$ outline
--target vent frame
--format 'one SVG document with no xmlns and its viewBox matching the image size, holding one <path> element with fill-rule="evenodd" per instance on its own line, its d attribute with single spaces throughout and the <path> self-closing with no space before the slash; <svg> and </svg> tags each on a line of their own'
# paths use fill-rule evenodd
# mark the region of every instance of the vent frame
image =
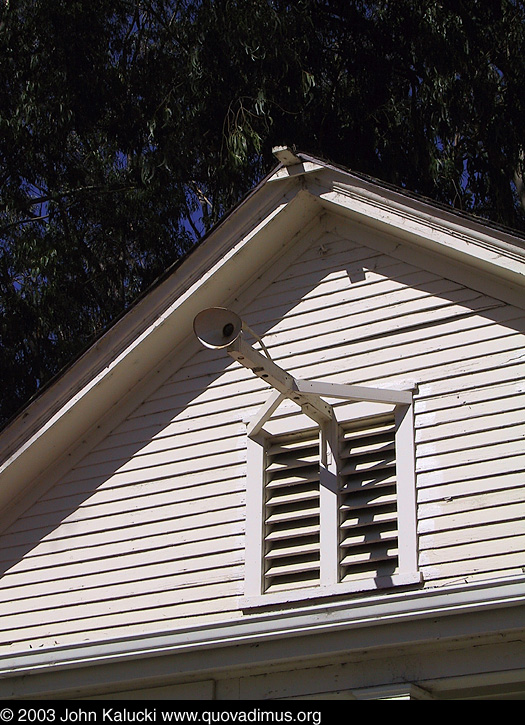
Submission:
<svg viewBox="0 0 525 725">
<path fill-rule="evenodd" d="M 417 564 L 414 427 L 413 404 L 399 403 L 395 396 L 389 405 L 385 407 L 386 401 L 366 403 L 361 400 L 352 405 L 340 405 L 331 424 L 318 426 L 320 469 L 320 578 L 287 583 L 285 577 L 280 578 L 281 586 L 270 585 L 264 563 L 269 551 L 265 546 L 266 527 L 265 518 L 267 481 L 266 470 L 267 453 L 276 441 L 292 441 L 313 433 L 312 421 L 307 425 L 292 416 L 277 416 L 277 420 L 271 421 L 266 417 L 266 425 L 248 426 L 248 462 L 245 589 L 241 605 L 246 609 L 328 596 L 333 596 L 420 583 L 421 577 Z M 363 430 L 366 419 L 379 421 L 378 406 L 388 413 L 390 426 L 394 419 L 396 456 L 397 538 L 397 549 L 386 565 L 378 571 L 370 570 L 358 576 L 348 576 L 348 570 L 341 566 L 340 505 L 343 495 L 339 481 L 345 482 L 339 447 L 340 435 L 347 436 L 351 430 Z M 275 551 L 272 558 L 275 562 L 278 558 Z M 317 540 L 314 547 L 317 555 Z"/>
</svg>

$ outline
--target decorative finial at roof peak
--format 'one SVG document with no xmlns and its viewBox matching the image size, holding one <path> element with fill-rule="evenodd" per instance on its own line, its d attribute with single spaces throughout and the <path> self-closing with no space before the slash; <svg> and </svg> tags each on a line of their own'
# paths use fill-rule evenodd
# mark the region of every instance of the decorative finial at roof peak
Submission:
<svg viewBox="0 0 525 725">
<path fill-rule="evenodd" d="M 294 153 L 293 147 L 283 146 L 276 146 L 272 148 L 273 155 L 285 166 L 290 166 L 301 163 L 301 159 Z"/>
</svg>

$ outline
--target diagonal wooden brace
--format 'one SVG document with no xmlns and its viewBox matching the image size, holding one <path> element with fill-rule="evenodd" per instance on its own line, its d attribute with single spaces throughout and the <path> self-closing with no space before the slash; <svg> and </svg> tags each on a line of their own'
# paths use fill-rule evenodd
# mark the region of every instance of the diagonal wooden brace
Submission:
<svg viewBox="0 0 525 725">
<path fill-rule="evenodd" d="M 315 394 L 299 391 L 296 379 L 273 362 L 270 358 L 266 357 L 253 348 L 250 344 L 246 342 L 241 334 L 226 348 L 226 352 L 234 359 L 247 368 L 284 396 L 297 403 L 305 414 L 321 425 L 333 419 L 333 411 L 331 406 Z"/>
</svg>

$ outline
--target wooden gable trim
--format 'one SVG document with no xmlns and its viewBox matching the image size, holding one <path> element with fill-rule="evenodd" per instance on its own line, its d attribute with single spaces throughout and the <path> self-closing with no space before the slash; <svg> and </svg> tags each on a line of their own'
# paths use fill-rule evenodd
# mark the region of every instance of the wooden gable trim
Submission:
<svg viewBox="0 0 525 725">
<path fill-rule="evenodd" d="M 466 219 L 438 207 L 434 208 L 428 203 L 406 197 L 391 191 L 384 193 L 381 188 L 357 179 L 328 176 L 327 169 L 316 176 L 316 182 L 308 183 L 309 191 L 316 196 L 327 210 L 355 221 L 370 232 L 376 230 L 395 239 L 397 245 L 401 241 L 423 253 L 428 252 L 462 265 L 521 289 L 525 283 L 525 240 L 508 232 L 493 229 L 471 219 Z"/>
<path fill-rule="evenodd" d="M 182 263 L 175 273 L 147 295 L 110 329 L 69 369 L 10 424 L 1 434 L 3 462 L 0 466 L 0 510 L 14 507 L 35 479 L 41 478 L 78 444 L 84 436 L 110 412 L 121 408 L 134 388 L 146 382 L 153 369 L 164 365 L 181 351 L 196 349 L 192 325 L 194 317 L 203 308 L 221 303 L 258 279 L 274 258 L 282 254 L 291 241 L 320 212 L 316 200 L 294 185 L 269 187 L 270 192 L 253 196 Z"/>
</svg>

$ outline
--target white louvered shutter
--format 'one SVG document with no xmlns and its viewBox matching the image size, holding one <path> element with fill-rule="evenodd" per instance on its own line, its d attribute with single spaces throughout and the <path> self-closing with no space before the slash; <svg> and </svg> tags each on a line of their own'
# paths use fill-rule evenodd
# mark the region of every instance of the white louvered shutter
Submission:
<svg viewBox="0 0 525 725">
<path fill-rule="evenodd" d="M 340 581 L 347 582 L 367 578 L 388 577 L 396 573 L 398 566 L 398 549 L 396 475 L 395 428 L 394 417 L 376 417 L 342 430 L 340 444 Z"/>
<path fill-rule="evenodd" d="M 307 434 L 282 436 L 270 440 L 266 453 L 265 490 L 264 581 L 265 591 L 271 592 L 318 585 L 320 577 L 320 495 L 319 440 L 318 431 L 312 431 Z"/>
</svg>

